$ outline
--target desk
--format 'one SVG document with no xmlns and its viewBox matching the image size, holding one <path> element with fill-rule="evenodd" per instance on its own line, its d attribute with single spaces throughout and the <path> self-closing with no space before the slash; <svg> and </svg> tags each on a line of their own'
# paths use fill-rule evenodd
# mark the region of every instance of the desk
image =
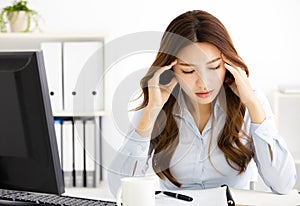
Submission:
<svg viewBox="0 0 300 206">
<path fill-rule="evenodd" d="M 300 196 L 296 190 L 291 191 L 288 195 L 279 195 L 268 192 L 262 192 L 250 190 L 231 189 L 232 195 L 237 205 L 241 205 L 270 206 L 295 206 L 300 205 Z M 97 199 L 110 200 L 115 201 L 115 199 L 111 193 L 107 190 L 106 184 L 98 188 L 66 188 L 66 192 L 65 195 Z M 193 202 L 184 202 L 179 200 L 173 202 L 174 198 L 170 198 L 166 205 L 179 206 L 190 205 L 190 206 L 194 205 Z M 162 205 L 160 201 L 157 205 Z M 167 198 L 169 197 L 164 197 Z"/>
<path fill-rule="evenodd" d="M 289 194 L 285 195 L 281 195 L 275 194 L 268 192 L 262 192 L 251 190 L 243 190 L 231 189 L 233 197 L 236 203 L 241 204 L 247 205 L 264 206 L 293 206 L 300 205 L 300 196 L 297 191 L 298 190 L 292 190 Z"/>
</svg>

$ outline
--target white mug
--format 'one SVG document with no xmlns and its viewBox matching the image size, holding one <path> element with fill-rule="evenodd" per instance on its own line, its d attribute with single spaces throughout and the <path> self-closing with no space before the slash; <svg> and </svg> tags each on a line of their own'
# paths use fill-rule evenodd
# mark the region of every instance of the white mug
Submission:
<svg viewBox="0 0 300 206">
<path fill-rule="evenodd" d="M 126 177 L 121 179 L 121 185 L 117 193 L 116 198 L 117 206 L 121 206 L 121 201 L 123 204 L 123 206 L 155 206 L 155 179 L 151 177 Z"/>
</svg>

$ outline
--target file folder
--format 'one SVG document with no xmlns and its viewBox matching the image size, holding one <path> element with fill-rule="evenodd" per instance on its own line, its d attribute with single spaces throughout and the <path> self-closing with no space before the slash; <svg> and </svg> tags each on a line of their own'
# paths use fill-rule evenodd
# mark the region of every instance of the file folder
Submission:
<svg viewBox="0 0 300 206">
<path fill-rule="evenodd" d="M 95 128 L 95 124 L 93 120 L 87 120 L 85 124 L 85 175 L 86 173 L 85 177 L 86 187 L 95 187 L 96 183 L 95 175 L 96 163 L 96 143 Z"/>
<path fill-rule="evenodd" d="M 61 145 L 62 139 L 61 140 L 62 132 L 62 121 L 60 120 L 54 120 L 54 125 L 57 142 L 57 145 L 58 149 L 59 157 L 61 165 L 62 165 L 62 143 Z"/>
<path fill-rule="evenodd" d="M 73 178 L 73 126 L 72 121 L 63 121 L 63 127 L 62 142 L 62 146 L 63 150 L 62 153 L 63 159 L 63 163 L 62 161 L 64 175 L 65 187 L 72 187 L 74 182 Z"/>
<path fill-rule="evenodd" d="M 103 84 L 104 86 L 103 71 L 104 66 L 103 57 L 103 42 L 65 42 L 63 45 L 63 60 L 64 76 L 64 80 L 65 110 L 69 112 L 78 113 L 87 112 L 91 112 L 103 109 Z"/>
<path fill-rule="evenodd" d="M 76 187 L 83 187 L 83 182 L 84 182 L 83 178 L 84 162 L 84 132 L 83 121 L 81 120 L 75 120 L 74 125 L 74 150 L 75 158 L 74 156 L 75 162 L 74 161 L 75 167 L 75 182 Z"/>
<path fill-rule="evenodd" d="M 40 46 L 43 52 L 46 73 L 48 85 L 51 104 L 53 113 L 61 112 L 63 109 L 63 98 L 62 91 L 63 93 L 62 78 L 62 46 L 60 42 L 42 42 Z"/>
</svg>

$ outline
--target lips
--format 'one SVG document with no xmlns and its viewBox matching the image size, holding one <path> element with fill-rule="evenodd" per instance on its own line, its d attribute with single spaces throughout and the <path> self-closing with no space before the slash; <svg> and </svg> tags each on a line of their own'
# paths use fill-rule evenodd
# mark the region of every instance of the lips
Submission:
<svg viewBox="0 0 300 206">
<path fill-rule="evenodd" d="M 207 98 L 208 97 L 212 94 L 213 90 L 205 92 L 199 92 L 195 93 L 198 97 L 203 98 Z"/>
</svg>

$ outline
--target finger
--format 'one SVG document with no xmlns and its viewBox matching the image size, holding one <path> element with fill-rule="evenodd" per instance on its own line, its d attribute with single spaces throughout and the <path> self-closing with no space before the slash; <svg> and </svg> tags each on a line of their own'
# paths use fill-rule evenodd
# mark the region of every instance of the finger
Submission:
<svg viewBox="0 0 300 206">
<path fill-rule="evenodd" d="M 237 67 L 234 63 L 223 54 L 221 54 L 221 56 L 224 62 L 235 68 Z"/>
<path fill-rule="evenodd" d="M 228 70 L 229 70 L 230 73 L 235 76 L 237 75 L 237 73 L 234 68 L 233 66 L 234 66 L 232 62 L 228 59 L 226 57 L 224 54 L 221 54 L 222 60 L 223 58 L 225 68 Z"/>
<path fill-rule="evenodd" d="M 239 72 L 232 66 L 230 64 L 226 63 L 224 65 L 227 70 L 236 78 Z"/>
<path fill-rule="evenodd" d="M 171 69 L 175 64 L 176 66 L 177 60 L 178 59 L 175 60 L 170 64 L 162 67 L 155 72 L 153 77 L 157 78 L 158 77 L 165 71 Z"/>
<path fill-rule="evenodd" d="M 226 58 L 224 54 L 221 55 L 224 62 L 225 62 L 225 67 L 226 65 L 226 64 L 237 70 L 239 70 L 237 71 L 244 75 L 244 73 L 247 74 L 245 70 L 240 67 L 237 66 L 231 61 L 227 58 Z M 239 58 L 240 60 L 240 57 Z"/>
<path fill-rule="evenodd" d="M 239 67 L 236 67 L 236 70 L 245 77 L 247 77 L 247 75 L 246 71 Z"/>
<path fill-rule="evenodd" d="M 230 89 L 238 96 L 239 96 L 237 86 L 235 82 L 233 82 L 230 86 L 229 84 Z"/>
<path fill-rule="evenodd" d="M 164 73 L 167 70 L 173 69 L 172 68 L 177 62 L 177 60 L 174 61 L 170 64 L 162 67 L 157 70 L 154 74 L 152 78 L 149 80 L 148 84 L 155 85 L 159 85 L 160 78 L 160 74 L 161 76 L 163 72 Z"/>
<path fill-rule="evenodd" d="M 178 82 L 176 78 L 177 77 L 173 77 L 169 84 L 167 85 L 166 85 L 169 90 L 172 91 L 173 91 L 173 90 L 177 84 Z"/>
<path fill-rule="evenodd" d="M 222 60 L 223 58 L 224 63 L 226 63 L 233 66 L 233 63 L 223 54 L 221 54 Z"/>
</svg>

